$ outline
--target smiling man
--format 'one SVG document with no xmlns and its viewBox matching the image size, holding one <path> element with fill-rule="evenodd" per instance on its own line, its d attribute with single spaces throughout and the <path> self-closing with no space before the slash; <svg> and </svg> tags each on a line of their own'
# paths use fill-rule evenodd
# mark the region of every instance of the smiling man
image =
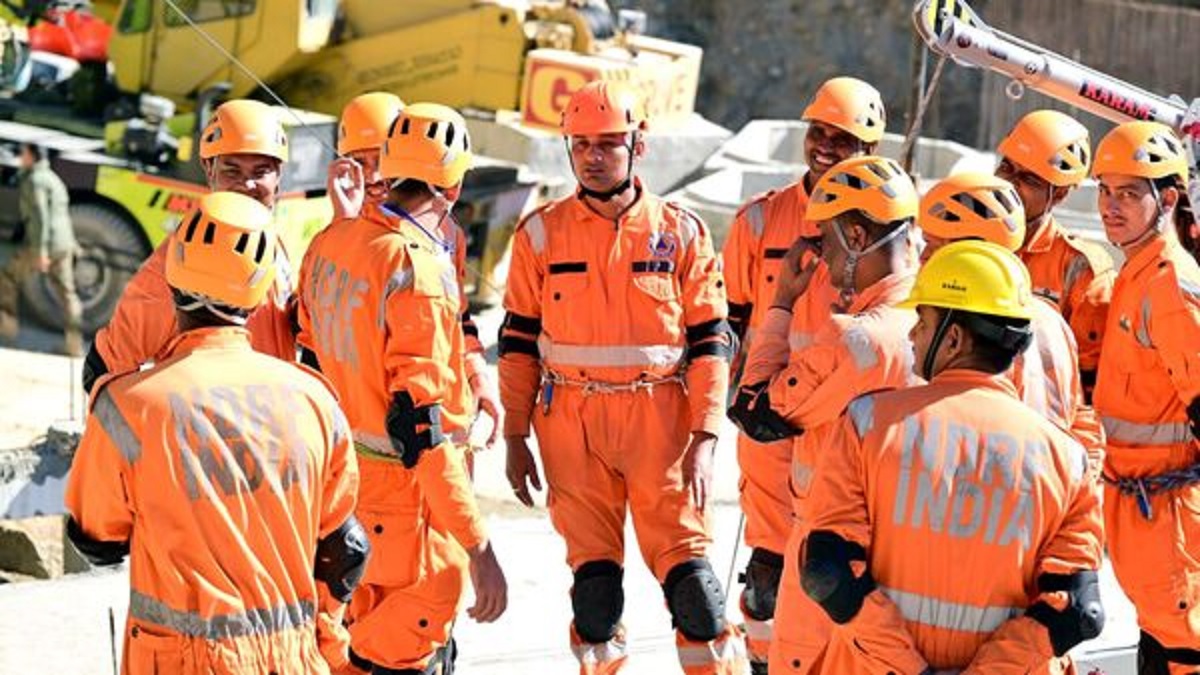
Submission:
<svg viewBox="0 0 1200 675">
<path fill-rule="evenodd" d="M 782 260 L 797 237 L 820 239 L 818 226 L 804 217 L 810 195 L 815 185 L 831 166 L 851 157 L 873 154 L 884 133 L 886 117 L 880 93 L 868 83 L 847 76 L 830 79 L 819 89 L 802 116 L 810 124 L 804 140 L 804 157 L 809 169 L 791 185 L 756 196 L 738 212 L 723 251 L 730 322 L 742 339 L 742 354 L 747 354 L 754 330 L 762 324 L 782 274 Z M 791 441 L 762 444 L 743 434 L 738 435 L 738 462 L 742 474 L 740 500 L 746 518 L 745 541 L 753 553 L 743 575 L 742 610 L 745 617 L 749 653 L 755 673 L 765 673 L 780 575 L 783 568 L 783 553 L 792 525 L 791 501 L 787 485 L 791 455 Z M 806 319 L 799 327 L 812 332 L 830 316 L 830 307 L 839 297 L 822 266 L 796 315 Z"/>
<path fill-rule="evenodd" d="M 1188 166 L 1183 144 L 1164 124 L 1131 121 L 1115 128 L 1099 143 L 1094 172 L 1100 184 L 1098 205 L 1108 239 L 1123 251 L 1126 261 L 1116 280 L 1094 398 L 1107 436 L 1104 509 L 1108 548 L 1118 580 L 1137 610 L 1142 636 L 1139 648 L 1139 672 L 1143 675 L 1195 673 L 1200 661 L 1200 565 L 1196 553 L 1200 543 L 1200 353 L 1200 269 L 1172 232 L 1187 195 Z"/>
<path fill-rule="evenodd" d="M 222 104 L 201 136 L 200 157 L 210 190 L 236 192 L 252 198 L 272 210 L 280 193 L 283 165 L 288 159 L 287 137 L 275 110 L 261 102 L 239 99 Z M 110 323 L 98 332 L 85 360 L 83 376 L 84 390 L 90 392 L 97 379 L 107 373 L 129 372 L 158 357 L 169 341 L 178 333 L 170 291 L 165 275 L 168 237 L 141 266 L 125 288 Z M 292 291 L 290 267 L 283 246 L 278 246 L 274 263 L 276 268 L 275 281 L 266 298 L 250 315 L 246 324 L 255 351 L 295 361 L 295 344 L 287 305 Z"/>
</svg>

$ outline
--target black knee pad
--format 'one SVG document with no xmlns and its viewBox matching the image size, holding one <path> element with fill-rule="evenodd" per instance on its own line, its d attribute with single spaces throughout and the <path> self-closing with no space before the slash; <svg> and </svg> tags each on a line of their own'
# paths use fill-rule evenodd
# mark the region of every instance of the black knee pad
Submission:
<svg viewBox="0 0 1200 675">
<path fill-rule="evenodd" d="M 584 563 L 574 572 L 574 584 L 571 595 L 575 630 L 581 640 L 593 644 L 603 644 L 615 636 L 624 609 L 623 570 L 619 564 L 613 561 L 603 560 Z"/>
<path fill-rule="evenodd" d="M 1085 641 L 1099 636 L 1105 623 L 1105 616 L 1100 597 L 1098 574 L 1094 571 L 1082 571 L 1071 574 L 1042 574 L 1038 579 L 1038 588 L 1041 593 L 1066 592 L 1068 597 L 1068 605 L 1060 611 L 1043 602 L 1036 603 L 1027 609 L 1026 614 L 1046 626 L 1056 656 L 1063 656 L 1072 648 Z"/>
<path fill-rule="evenodd" d="M 742 595 L 742 609 L 749 618 L 759 621 L 767 621 L 773 618 L 775 610 L 778 590 L 784 566 L 784 556 L 762 548 L 754 548 L 750 559 L 740 579 L 745 585 Z"/>
<path fill-rule="evenodd" d="M 662 586 L 675 628 L 690 640 L 698 642 L 709 642 L 725 631 L 725 598 L 720 583 L 707 560 L 695 559 L 678 564 L 670 570 Z"/>
<path fill-rule="evenodd" d="M 802 561 L 801 578 L 802 588 L 809 597 L 820 605 L 835 623 L 844 624 L 854 618 L 860 610 L 866 598 L 876 587 L 869 569 L 857 578 L 853 572 L 851 562 L 866 562 L 866 552 L 862 546 L 846 540 L 835 533 L 819 530 L 811 533 L 805 543 Z"/>
</svg>

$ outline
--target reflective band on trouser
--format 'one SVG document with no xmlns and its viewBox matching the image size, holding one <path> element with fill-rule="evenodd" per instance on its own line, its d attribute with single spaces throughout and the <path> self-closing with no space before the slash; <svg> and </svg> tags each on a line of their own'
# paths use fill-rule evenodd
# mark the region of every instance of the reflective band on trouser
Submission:
<svg viewBox="0 0 1200 675">
<path fill-rule="evenodd" d="M 760 621 L 745 616 L 744 629 L 750 658 L 754 661 L 764 663 L 768 660 L 770 643 L 773 638 L 773 620 Z"/>
<path fill-rule="evenodd" d="M 572 645 L 572 650 L 575 656 L 581 664 L 589 665 L 609 663 L 625 659 L 628 654 L 626 645 L 624 641 L 615 638 L 604 643 L 599 644 L 581 643 Z"/>
<path fill-rule="evenodd" d="M 548 366 L 595 367 L 646 367 L 664 369 L 670 369 L 679 365 L 685 354 L 684 346 L 660 345 L 569 345 L 556 344 L 543 334 L 538 341 L 538 347 L 544 364 Z"/>
<path fill-rule="evenodd" d="M 880 590 L 895 603 L 903 617 L 907 620 L 924 625 L 949 630 L 978 633 L 992 633 L 1007 621 L 1023 614 L 1024 608 L 1001 606 L 982 606 L 959 603 L 879 586 Z"/>
<path fill-rule="evenodd" d="M 1187 422 L 1152 424 L 1134 422 L 1104 415 L 1101 419 L 1105 432 L 1107 442 L 1132 445 L 1162 446 L 1188 443 L 1193 437 Z"/>
<path fill-rule="evenodd" d="M 678 645 L 677 649 L 680 663 L 684 668 L 695 667 L 702 667 L 717 664 L 733 663 L 746 658 L 743 640 L 736 632 L 728 631 L 712 641 L 707 643 L 688 642 Z"/>
<path fill-rule="evenodd" d="M 169 607 L 159 600 L 132 590 L 130 598 L 129 613 L 132 618 L 166 628 L 180 635 L 214 641 L 249 636 L 264 636 L 309 626 L 313 623 L 315 615 L 315 602 L 303 601 L 294 605 L 282 605 L 266 609 L 256 609 L 241 613 L 216 615 L 208 618 L 201 617 L 199 613 L 180 611 Z"/>
</svg>

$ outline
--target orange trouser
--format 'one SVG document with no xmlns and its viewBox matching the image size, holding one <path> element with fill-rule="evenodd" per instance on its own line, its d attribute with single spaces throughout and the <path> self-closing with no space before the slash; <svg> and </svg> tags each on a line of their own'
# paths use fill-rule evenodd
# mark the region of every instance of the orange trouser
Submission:
<svg viewBox="0 0 1200 675">
<path fill-rule="evenodd" d="M 543 461 L 548 490 L 548 506 L 553 525 L 566 542 L 568 564 L 573 570 L 590 561 L 624 561 L 624 522 L 629 510 L 644 561 L 661 584 L 675 565 L 704 557 L 712 540 L 706 516 L 694 506 L 682 481 L 681 462 L 690 437 L 688 401 L 680 384 L 671 382 L 636 391 L 585 393 L 583 387 L 566 384 L 555 386 L 549 411 L 539 407 L 532 421 Z M 691 642 L 677 632 L 679 660 L 689 675 L 742 673 L 744 665 L 739 632 L 730 625 L 725 634 L 708 643 Z M 583 644 L 571 629 L 571 641 L 584 675 L 617 673 L 626 659 L 623 630 L 605 645 Z"/>
<path fill-rule="evenodd" d="M 316 635 L 311 625 L 268 635 L 248 635 L 211 641 L 192 638 L 178 634 L 164 635 L 161 629 L 132 620 L 124 638 L 122 675 L 153 675 L 163 673 L 183 675 L 240 675 L 252 673 L 284 672 L 299 675 L 327 675 L 330 671 L 318 648 Z"/>
<path fill-rule="evenodd" d="M 1140 628 L 1167 648 L 1200 650 L 1200 483 L 1149 496 L 1151 517 L 1143 516 L 1135 496 L 1123 493 L 1106 483 L 1103 503 L 1108 550 L 1120 585 L 1136 608 Z M 1172 665 L 1171 673 L 1194 673 L 1200 670 L 1197 666 L 1186 667 Z"/>
<path fill-rule="evenodd" d="M 423 669 L 442 647 L 448 643 L 468 578 L 468 558 L 464 549 L 433 520 L 425 503 L 414 506 L 410 497 L 395 488 L 401 481 L 399 474 L 405 470 L 400 464 L 372 458 L 359 454 L 361 476 L 357 516 L 367 531 L 372 545 L 372 558 L 345 614 L 351 637 L 351 649 L 355 656 L 379 666 L 395 669 Z"/>
<path fill-rule="evenodd" d="M 792 675 L 822 672 L 822 660 L 834 628 L 834 624 L 825 611 L 806 594 L 801 586 L 801 577 L 799 568 L 801 548 L 808 532 L 807 524 L 797 523 L 793 527 L 786 547 L 784 568 L 777 599 L 774 626 L 774 632 L 769 654 L 769 672 L 773 675 L 779 674 Z"/>
<path fill-rule="evenodd" d="M 760 549 L 781 555 L 785 550 L 793 525 L 792 501 L 788 483 L 791 469 L 792 453 L 792 439 L 766 444 L 755 441 L 744 434 L 739 434 L 737 441 L 738 462 L 741 474 L 739 485 L 740 504 L 745 517 L 745 543 L 753 549 Z M 773 620 L 756 620 L 748 614 L 743 594 L 742 607 L 745 623 L 748 651 L 752 661 L 766 662 L 773 631 Z"/>
</svg>

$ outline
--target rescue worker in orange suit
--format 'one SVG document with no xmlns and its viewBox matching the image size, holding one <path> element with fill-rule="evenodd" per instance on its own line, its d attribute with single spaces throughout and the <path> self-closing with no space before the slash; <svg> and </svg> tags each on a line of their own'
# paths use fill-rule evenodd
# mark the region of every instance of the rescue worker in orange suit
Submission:
<svg viewBox="0 0 1200 675">
<path fill-rule="evenodd" d="M 852 401 L 830 439 L 810 496 L 811 532 L 803 550 L 801 580 L 805 592 L 837 626 L 818 672 L 841 675 L 893 672 L 909 674 L 956 672 L 989 675 L 1074 672 L 1067 650 L 1100 634 L 1104 621 L 1097 574 L 1103 552 L 1099 493 L 1088 476 L 1086 452 L 1071 436 L 1019 400 L 1011 380 L 1003 374 L 1032 339 L 1030 277 L 1018 258 L 1003 247 L 984 241 L 960 241 L 942 247 L 921 269 L 906 307 L 915 307 L 919 318 L 911 333 L 916 369 L 927 385 L 864 395 Z"/>
<path fill-rule="evenodd" d="M 349 672 L 396 675 L 451 672 L 457 650 L 450 631 L 460 606 L 468 574 L 474 583 L 476 602 L 467 613 L 478 622 L 496 621 L 507 606 L 507 587 L 473 495 L 462 452 L 449 438 L 467 425 L 471 405 L 461 358 L 465 340 L 459 323 L 460 299 L 453 259 L 437 233 L 457 197 L 472 159 L 465 121 L 458 113 L 441 105 L 422 103 L 408 105 L 392 122 L 378 162 L 381 177 L 389 183 L 389 193 L 382 203 L 367 202 L 356 219 L 334 223 L 312 244 L 300 282 L 299 343 L 339 392 L 355 437 L 362 477 L 357 512 L 377 553 L 345 615 L 351 636 Z"/>
<path fill-rule="evenodd" d="M 1174 232 L 1175 219 L 1187 200 L 1188 168 L 1183 144 L 1165 125 L 1137 121 L 1117 126 L 1098 144 L 1094 171 L 1099 183 L 1099 209 L 1108 240 L 1123 251 L 1125 262 L 1116 280 L 1094 401 L 1107 435 L 1104 506 L 1108 549 L 1118 581 L 1136 608 L 1142 635 L 1139 647 L 1139 673 L 1146 675 L 1200 673 L 1200 486 L 1200 290 L 1200 268 L 1179 243 Z"/>
<path fill-rule="evenodd" d="M 896 162 L 874 155 L 845 160 L 827 171 L 815 187 L 805 217 L 820 226 L 823 237 L 815 247 L 801 238 L 790 248 L 774 298 L 749 355 L 746 372 L 729 415 L 745 434 L 761 442 L 793 441 L 788 490 L 795 516 L 786 546 L 769 659 L 770 673 L 807 673 L 819 659 L 833 627 L 799 588 L 798 553 L 808 531 L 806 503 L 814 471 L 833 423 L 854 396 L 882 387 L 906 386 L 911 378 L 911 354 L 906 335 L 915 318 L 894 306 L 907 297 L 914 278 L 916 260 L 911 251 L 919 197 L 910 179 Z M 834 287 L 855 299 L 814 334 L 811 326 L 795 316 L 793 308 L 806 304 L 803 298 L 823 261 Z M 817 248 L 820 258 L 809 249 Z"/>
<path fill-rule="evenodd" d="M 996 149 L 1001 159 L 995 174 L 1011 182 L 1021 197 L 1027 218 L 1025 240 L 1019 254 L 1031 274 L 1035 292 L 1057 306 L 1074 332 L 1078 346 L 1083 388 L 1089 402 L 1095 380 L 1115 272 L 1111 257 L 1098 243 L 1086 241 L 1071 234 L 1053 217 L 1052 212 L 1087 177 L 1090 163 L 1090 144 L 1087 128 L 1070 117 L 1055 110 L 1038 110 L 1023 116 Z"/>
<path fill-rule="evenodd" d="M 1104 449 L 1103 430 L 1093 408 L 1085 402 L 1079 368 L 1078 348 L 1070 327 L 1055 306 L 1041 295 L 1031 304 L 1033 340 L 1030 348 L 1017 356 L 1013 368 L 1008 372 L 1024 402 L 1071 433 L 1088 452 L 1091 475 L 1099 478 Z M 990 174 L 966 172 L 953 175 L 934 185 L 922 198 L 918 220 L 926 242 L 920 257 L 924 263 L 943 246 L 954 241 L 970 239 L 988 241 L 1018 253 L 1025 239 L 1025 219 L 1021 200 L 1010 182 Z"/>
<path fill-rule="evenodd" d="M 353 98 L 343 110 L 339 125 L 337 150 L 341 157 L 330 164 L 328 190 L 334 205 L 334 222 L 354 220 L 366 203 L 377 205 L 387 199 L 388 183 L 379 173 L 379 154 L 391 123 L 403 108 L 402 100 L 393 94 L 382 92 L 370 92 Z M 491 448 L 499 434 L 500 409 L 496 385 L 487 367 L 484 348 L 463 291 L 461 296 L 462 326 L 465 338 L 466 375 L 476 406 L 492 418 L 493 426 L 486 445 Z M 453 251 L 461 291 L 466 279 L 466 234 L 451 215 L 443 221 L 440 237 L 453 240 Z M 468 441 L 466 429 L 455 440 L 461 444 Z M 311 264 L 307 255 L 302 267 Z"/>
<path fill-rule="evenodd" d="M 273 210 L 280 191 L 283 165 L 288 159 L 287 137 L 274 109 L 260 102 L 248 100 L 233 100 L 220 105 L 201 137 L 199 154 L 210 188 L 215 191 L 232 191 L 247 195 Z M 124 290 L 109 324 L 98 332 L 85 360 L 83 375 L 84 390 L 90 392 L 95 381 L 105 374 L 129 372 L 159 357 L 163 349 L 178 332 L 172 311 L 171 294 L 165 278 L 166 246 L 161 244 L 141 266 Z M 251 315 L 246 324 L 254 350 L 288 360 L 295 360 L 296 352 L 288 303 L 292 289 L 291 268 L 282 244 L 278 244 L 274 285 L 265 300 Z"/>
<path fill-rule="evenodd" d="M 353 514 L 359 477 L 349 427 L 328 384 L 305 367 L 254 352 L 245 323 L 273 286 L 277 251 L 270 210 L 247 196 L 220 191 L 202 197 L 168 240 L 165 275 L 172 294 L 178 329 L 153 367 L 137 373 L 106 376 L 96 384 L 84 436 L 75 456 L 67 485 L 68 535 L 78 550 L 94 563 L 107 566 L 129 556 L 131 593 L 121 672 L 131 675 L 161 673 L 198 674 L 330 673 L 318 645 L 318 614 L 334 614 L 350 597 L 364 571 L 369 551 L 366 533 Z"/>
<path fill-rule="evenodd" d="M 551 521 L 566 543 L 567 562 L 573 571 L 571 645 L 584 674 L 618 673 L 627 661 L 623 590 L 624 526 L 627 510 L 631 513 L 642 557 L 661 585 L 674 624 L 679 661 L 687 674 L 745 674 L 747 666 L 741 632 L 726 620 L 722 586 L 705 555 L 712 541 L 708 508 L 713 459 L 733 349 L 720 266 L 705 225 L 695 215 L 644 190 L 634 168 L 645 153 L 646 119 L 638 95 L 619 83 L 593 82 L 576 91 L 564 110 L 562 127 L 578 188 L 577 194 L 551 203 L 521 222 L 515 237 L 500 343 L 500 393 L 506 410 L 507 476 L 519 501 L 532 507 L 530 487 L 541 490 L 536 463 L 526 441 L 532 424 L 545 466 Z"/>
<path fill-rule="evenodd" d="M 820 238 L 816 225 L 805 218 L 809 194 L 828 168 L 850 157 L 873 154 L 885 131 L 885 110 L 878 90 L 856 78 L 838 77 L 824 83 L 805 110 L 802 119 L 810 123 L 803 142 L 808 171 L 792 185 L 757 196 L 741 209 L 733 223 L 723 251 L 724 276 L 729 304 L 730 323 L 741 338 L 741 355 L 745 355 L 756 327 L 761 325 L 773 299 L 784 255 L 798 237 Z M 783 567 L 783 551 L 792 526 L 792 508 L 787 486 L 791 456 L 791 441 L 785 440 L 763 446 L 743 433 L 738 436 L 740 503 L 745 516 L 745 542 L 753 552 L 741 579 L 744 584 L 740 602 L 752 671 L 765 674 L 778 586 Z M 814 331 L 825 323 L 838 296 L 823 268 L 806 295 L 806 307 L 796 315 L 811 316 L 807 331 Z"/>
</svg>

